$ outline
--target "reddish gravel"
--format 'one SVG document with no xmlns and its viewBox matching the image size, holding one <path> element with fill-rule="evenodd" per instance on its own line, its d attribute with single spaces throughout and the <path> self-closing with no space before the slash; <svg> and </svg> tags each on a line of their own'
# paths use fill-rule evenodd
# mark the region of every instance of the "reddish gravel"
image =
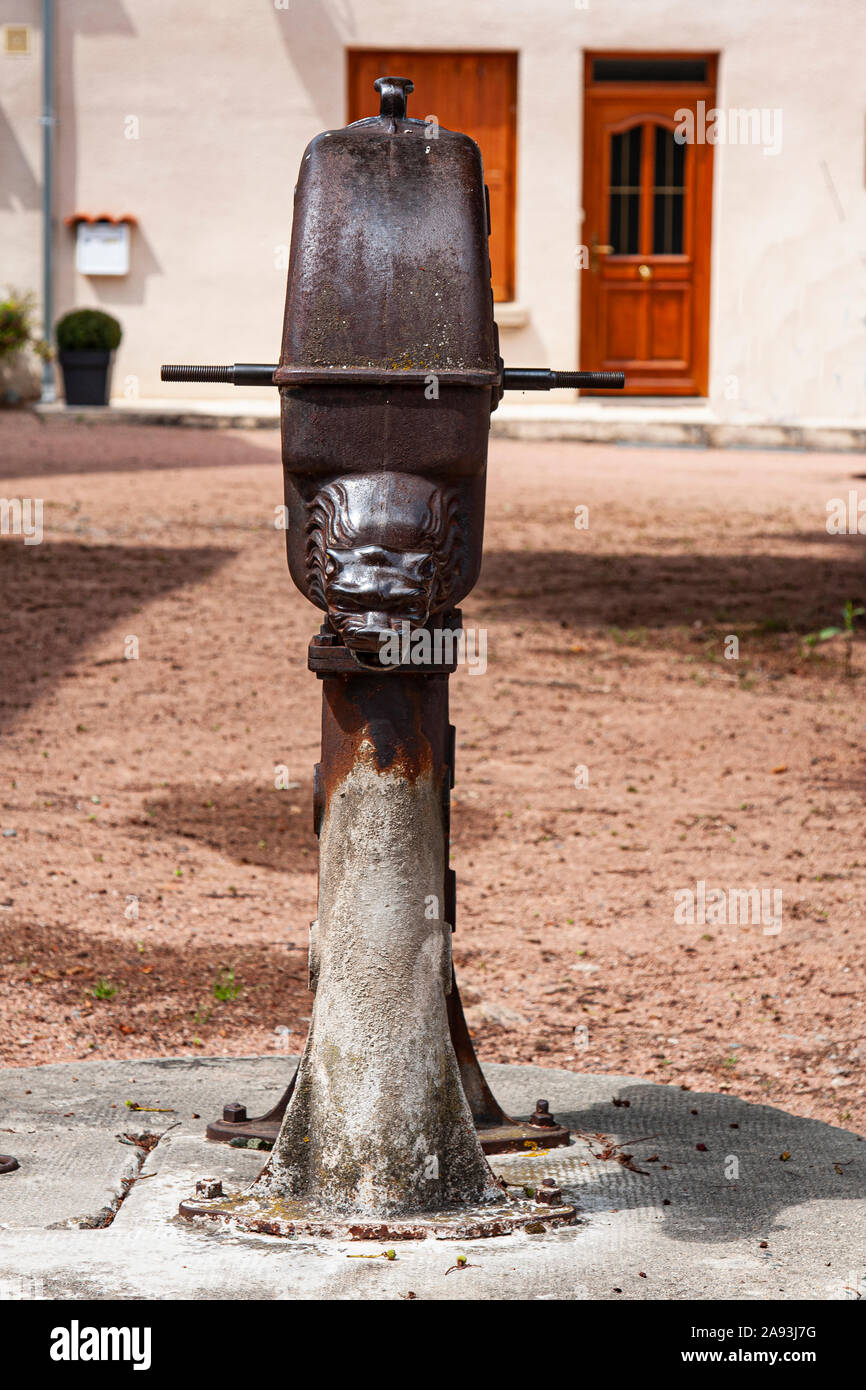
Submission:
<svg viewBox="0 0 866 1390">
<path fill-rule="evenodd" d="M 458 752 L 453 858 L 458 877 L 457 965 L 481 1058 L 639 1075 L 760 1100 L 862 1131 L 866 1128 L 863 1068 L 864 885 L 866 878 L 863 640 L 854 641 L 849 676 L 841 637 L 810 647 L 803 637 L 837 621 L 844 602 L 866 597 L 865 537 L 826 534 L 826 502 L 864 484 L 853 456 L 666 450 L 504 442 L 492 446 L 484 573 L 463 618 L 488 630 L 488 671 L 452 680 Z M 277 434 L 102 425 L 8 413 L 0 416 L 3 495 L 45 498 L 45 542 L 0 538 L 3 597 L 0 889 L 0 1056 L 7 1066 L 86 1057 L 249 1053 L 300 1047 L 312 1004 L 306 986 L 306 928 L 315 911 L 316 844 L 311 828 L 311 775 L 318 748 L 319 692 L 304 659 L 317 616 L 290 584 L 273 511 L 282 499 Z M 675 891 L 710 887 L 782 891 L 782 929 L 674 921 Z M 292 787 L 274 790 L 274 765 L 286 764 Z M 724 659 L 726 635 L 739 637 L 739 660 Z M 589 506 L 589 530 L 573 526 L 576 505 Z M 138 638 L 138 660 L 123 659 L 126 638 Z M 585 766 L 590 785 L 575 787 L 575 767 Z"/>
</svg>

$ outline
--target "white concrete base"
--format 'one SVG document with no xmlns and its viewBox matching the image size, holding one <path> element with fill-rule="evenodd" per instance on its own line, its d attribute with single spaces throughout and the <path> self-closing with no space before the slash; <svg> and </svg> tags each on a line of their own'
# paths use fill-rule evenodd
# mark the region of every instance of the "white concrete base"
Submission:
<svg viewBox="0 0 866 1390">
<path fill-rule="evenodd" d="M 532 1185 L 551 1175 L 580 1209 L 577 1225 L 538 1234 L 521 1233 L 459 1243 L 432 1240 L 399 1242 L 393 1259 L 382 1258 L 385 1243 L 276 1238 L 191 1227 L 176 1216 L 179 1202 L 194 1195 L 196 1179 L 213 1174 L 233 1190 L 255 1178 L 264 1155 L 208 1142 L 203 1127 L 227 1099 L 239 1098 L 259 1112 L 275 1102 L 294 1064 L 293 1058 L 178 1058 L 139 1062 L 87 1062 L 3 1071 L 5 1150 L 20 1158 L 20 1171 L 0 1177 L 0 1289 L 5 1297 L 189 1299 L 404 1299 L 411 1292 L 421 1299 L 649 1299 L 856 1300 L 866 1294 L 866 1141 L 849 1132 L 726 1096 L 704 1095 L 625 1077 L 586 1076 L 532 1067 L 488 1066 L 496 1096 L 515 1115 L 529 1115 L 539 1094 L 548 1098 L 555 1114 L 580 1133 L 572 1147 L 530 1157 L 502 1155 L 491 1162 L 509 1181 Z M 139 1168 L 140 1153 L 114 1136 L 147 1131 L 162 1136 Z M 105 1208 L 107 1193 L 116 1215 L 104 1230 L 82 1227 Z M 131 1113 L 127 1099 L 159 1109 Z M 139 1175 L 129 1187 L 131 1157 Z M 467 1256 L 467 1267 L 454 1269 L 459 1254 Z"/>
</svg>

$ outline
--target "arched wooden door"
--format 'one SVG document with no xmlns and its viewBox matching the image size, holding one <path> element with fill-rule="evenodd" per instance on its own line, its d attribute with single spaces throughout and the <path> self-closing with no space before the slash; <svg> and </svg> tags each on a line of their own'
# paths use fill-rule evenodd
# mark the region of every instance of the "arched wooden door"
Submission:
<svg viewBox="0 0 866 1390">
<path fill-rule="evenodd" d="M 584 242 L 588 260 L 581 277 L 581 368 L 588 370 L 625 370 L 629 395 L 705 395 L 708 383 L 710 251 L 712 200 L 712 145 L 676 141 L 677 111 L 695 109 L 698 99 L 712 107 L 716 64 L 712 58 L 665 59 L 632 55 L 617 58 L 587 56 L 584 158 Z"/>
</svg>

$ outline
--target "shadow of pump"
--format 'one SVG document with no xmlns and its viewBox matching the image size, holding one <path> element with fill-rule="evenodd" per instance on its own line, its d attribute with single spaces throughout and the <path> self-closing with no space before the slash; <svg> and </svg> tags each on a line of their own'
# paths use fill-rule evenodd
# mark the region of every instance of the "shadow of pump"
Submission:
<svg viewBox="0 0 866 1390">
<path fill-rule="evenodd" d="M 801 1204 L 832 1200 L 862 1201 L 866 1196 L 866 1140 L 850 1131 L 730 1096 L 690 1091 L 646 1082 L 617 1086 L 616 1099 L 629 1104 L 615 1107 L 610 1099 L 574 1112 L 558 1105 L 555 1084 L 550 1083 L 551 1102 L 561 1123 L 587 1140 L 594 1156 L 605 1151 L 597 1135 L 618 1145 L 617 1153 L 630 1154 L 638 1173 L 620 1163 L 616 1156 L 588 1165 L 586 1181 L 568 1190 L 585 1212 L 663 1207 L 664 1233 L 672 1239 L 722 1244 L 750 1237 L 767 1240 L 774 1230 L 785 1229 L 785 1210 Z"/>
</svg>

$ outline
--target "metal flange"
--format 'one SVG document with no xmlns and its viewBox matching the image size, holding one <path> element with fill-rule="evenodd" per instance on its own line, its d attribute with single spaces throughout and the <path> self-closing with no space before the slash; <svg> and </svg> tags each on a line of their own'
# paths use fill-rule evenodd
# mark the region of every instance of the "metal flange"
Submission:
<svg viewBox="0 0 866 1390">
<path fill-rule="evenodd" d="M 239 1194 L 234 1196 L 184 1201 L 179 1205 L 179 1216 L 193 1223 L 217 1222 L 237 1230 L 283 1238 L 306 1237 L 341 1241 L 468 1240 L 506 1235 L 521 1229 L 531 1234 L 540 1234 L 553 1227 L 575 1224 L 578 1209 L 573 1205 L 561 1203 L 554 1205 L 531 1198 L 503 1198 L 502 1202 L 402 1217 L 373 1218 L 349 1215 L 329 1215 L 302 1200 L 274 1199 L 270 1200 Z"/>
</svg>

